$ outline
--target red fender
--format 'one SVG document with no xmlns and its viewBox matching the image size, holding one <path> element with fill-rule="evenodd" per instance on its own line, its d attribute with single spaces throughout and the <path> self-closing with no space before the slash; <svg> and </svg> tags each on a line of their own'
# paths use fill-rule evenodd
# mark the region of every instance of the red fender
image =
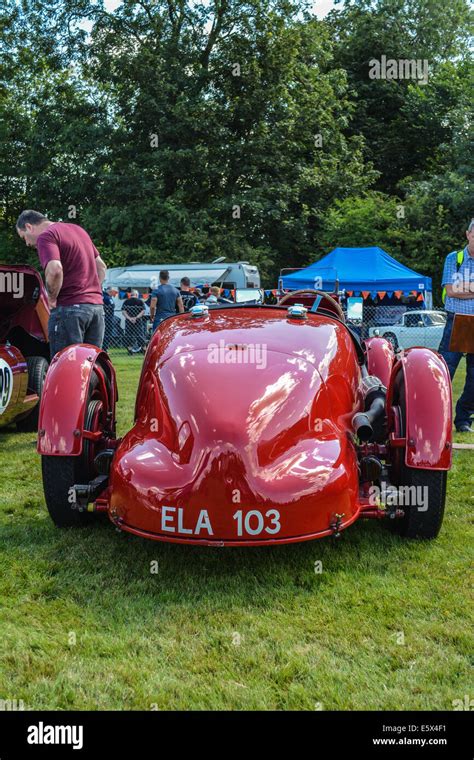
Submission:
<svg viewBox="0 0 474 760">
<path fill-rule="evenodd" d="M 43 455 L 77 456 L 82 453 L 84 434 L 84 422 L 90 380 L 94 367 L 98 375 L 102 398 L 107 399 L 111 431 L 115 425 L 115 404 L 117 397 L 115 371 L 107 354 L 95 346 L 84 344 L 79 344 L 67 347 L 55 355 L 51 362 L 46 378 L 42 396 L 39 416 L 37 452 Z M 105 376 L 109 382 L 105 384 Z"/>
<path fill-rule="evenodd" d="M 367 367 L 369 374 L 378 377 L 386 388 L 388 388 L 395 356 L 392 344 L 384 338 L 378 337 L 372 337 L 364 340 L 364 347 L 367 358 Z"/>
<path fill-rule="evenodd" d="M 406 440 L 395 439 L 391 433 L 391 446 L 405 446 L 405 462 L 407 466 L 420 469 L 449 470 L 452 463 L 452 395 L 451 382 L 447 366 L 443 358 L 437 353 L 429 349 L 416 347 L 406 350 L 393 367 L 387 399 L 387 410 L 390 420 L 395 377 L 399 372 L 403 372 L 406 394 Z"/>
</svg>

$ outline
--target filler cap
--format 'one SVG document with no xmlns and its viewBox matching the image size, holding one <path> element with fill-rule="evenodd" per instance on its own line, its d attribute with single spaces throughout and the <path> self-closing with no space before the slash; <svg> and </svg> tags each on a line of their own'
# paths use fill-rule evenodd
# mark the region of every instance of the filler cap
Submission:
<svg viewBox="0 0 474 760">
<path fill-rule="evenodd" d="M 306 314 L 308 310 L 304 305 L 300 304 L 295 304 L 288 307 L 288 316 L 292 318 L 302 319 L 306 319 Z"/>
<path fill-rule="evenodd" d="M 197 304 L 190 309 L 190 313 L 193 318 L 200 317 L 202 317 L 208 315 L 209 309 L 207 305 L 203 304 Z"/>
</svg>

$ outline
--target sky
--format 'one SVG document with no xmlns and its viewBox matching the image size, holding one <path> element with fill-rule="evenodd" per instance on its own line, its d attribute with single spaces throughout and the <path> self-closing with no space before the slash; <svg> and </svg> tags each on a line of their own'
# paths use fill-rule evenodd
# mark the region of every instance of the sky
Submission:
<svg viewBox="0 0 474 760">
<path fill-rule="evenodd" d="M 313 4 L 313 9 L 314 13 L 319 17 L 317 18 L 323 18 L 328 12 L 334 8 L 334 4 L 333 0 L 316 0 Z"/>
<path fill-rule="evenodd" d="M 314 0 L 313 5 L 313 9 L 316 14 L 319 18 L 323 18 L 334 6 L 333 0 Z M 120 0 L 105 0 L 105 6 L 108 11 L 111 12 L 120 5 Z"/>
<path fill-rule="evenodd" d="M 334 6 L 334 0 L 314 0 L 313 5 L 313 10 L 318 18 L 324 18 L 327 14 Z M 105 0 L 104 4 L 107 11 L 112 12 L 121 4 L 121 0 Z M 92 27 L 92 23 L 85 20 L 80 23 L 80 27 L 84 29 L 88 32 L 90 32 Z"/>
</svg>

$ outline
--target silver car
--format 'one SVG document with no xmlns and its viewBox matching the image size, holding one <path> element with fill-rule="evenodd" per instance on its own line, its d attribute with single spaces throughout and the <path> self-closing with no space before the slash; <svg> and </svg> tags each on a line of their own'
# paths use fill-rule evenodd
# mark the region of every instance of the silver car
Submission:
<svg viewBox="0 0 474 760">
<path fill-rule="evenodd" d="M 391 342 L 395 350 L 399 348 L 408 348 L 414 346 L 422 346 L 433 349 L 438 351 L 446 320 L 446 313 L 439 311 L 415 310 L 405 312 L 399 320 L 394 324 L 369 328 L 369 336 L 380 335 Z"/>
</svg>

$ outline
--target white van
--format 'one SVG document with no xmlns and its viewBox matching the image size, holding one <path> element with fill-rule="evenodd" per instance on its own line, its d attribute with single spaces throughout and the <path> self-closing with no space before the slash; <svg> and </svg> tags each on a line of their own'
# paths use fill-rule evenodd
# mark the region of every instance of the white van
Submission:
<svg viewBox="0 0 474 760">
<path fill-rule="evenodd" d="M 121 311 L 125 292 L 129 288 L 138 290 L 141 295 L 147 294 L 149 288 L 155 289 L 159 284 L 159 271 L 168 269 L 170 276 L 170 283 L 179 289 L 181 278 L 187 275 L 191 282 L 191 287 L 216 285 L 221 288 L 232 290 L 244 288 L 260 288 L 260 276 L 258 268 L 246 261 L 227 263 L 223 260 L 217 259 L 211 263 L 201 263 L 197 262 L 178 264 L 157 264 L 151 265 L 141 264 L 122 267 L 115 267 L 107 270 L 106 277 L 103 284 L 103 288 L 111 287 L 119 293 L 114 297 L 115 303 L 115 315 L 119 317 L 123 328 L 124 319 Z"/>
<path fill-rule="evenodd" d="M 228 289 L 260 287 L 260 275 L 257 267 L 246 261 L 226 264 L 217 260 L 211 263 L 200 263 L 196 262 L 183 264 L 135 265 L 108 269 L 104 283 L 104 287 L 110 286 L 117 289 L 124 290 L 132 288 L 142 291 L 150 287 L 157 287 L 159 283 L 159 271 L 168 270 L 170 274 L 170 283 L 179 288 L 181 277 L 188 276 L 191 281 L 191 286 L 215 285 Z"/>
</svg>

